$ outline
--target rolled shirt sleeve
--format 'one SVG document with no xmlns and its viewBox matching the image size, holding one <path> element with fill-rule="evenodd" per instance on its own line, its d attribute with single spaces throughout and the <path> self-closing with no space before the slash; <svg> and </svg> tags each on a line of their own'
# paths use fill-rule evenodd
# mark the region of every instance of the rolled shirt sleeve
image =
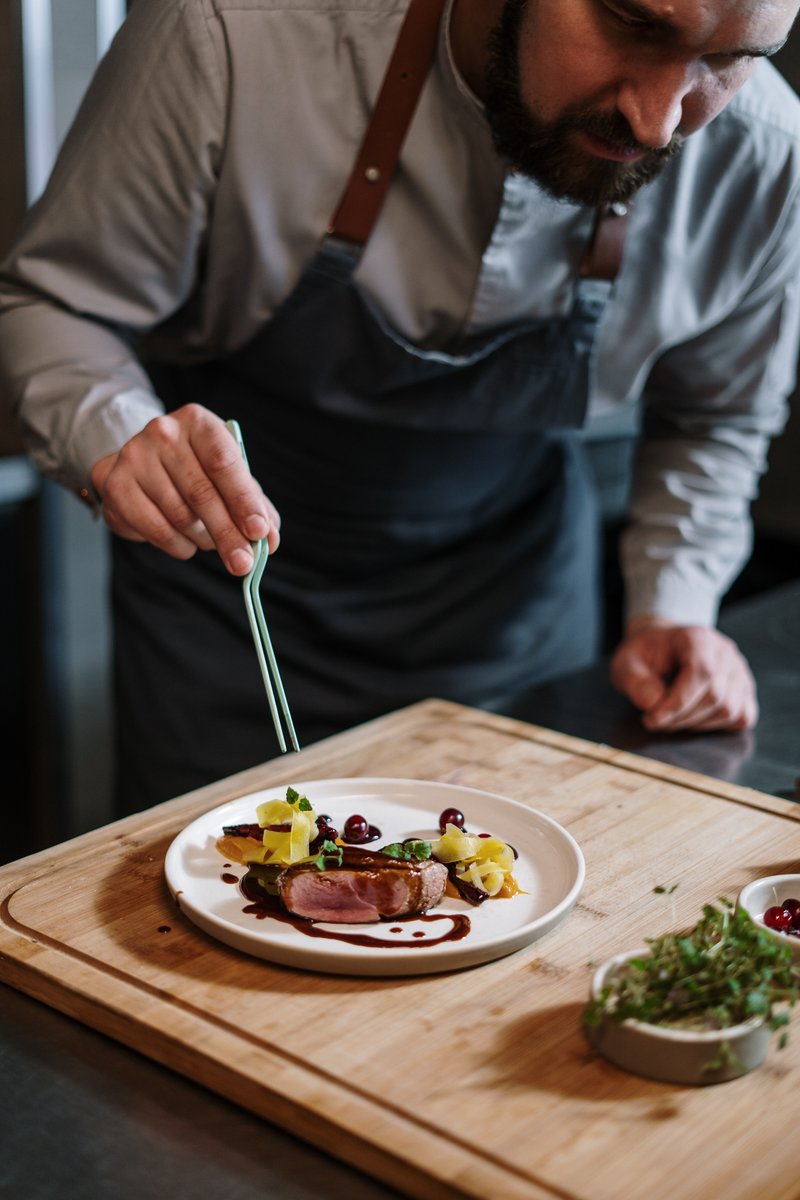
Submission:
<svg viewBox="0 0 800 1200">
<path fill-rule="evenodd" d="M 747 294 L 727 317 L 701 335 L 666 351 L 653 366 L 643 396 L 643 433 L 634 473 L 630 525 L 623 536 L 621 551 L 626 585 L 627 617 L 653 613 L 686 624 L 714 624 L 721 598 L 741 569 L 752 549 L 750 507 L 766 464 L 769 440 L 782 430 L 788 415 L 787 398 L 795 384 L 800 322 L 800 203 L 796 196 L 784 219 L 775 229 L 770 248 Z"/>
</svg>

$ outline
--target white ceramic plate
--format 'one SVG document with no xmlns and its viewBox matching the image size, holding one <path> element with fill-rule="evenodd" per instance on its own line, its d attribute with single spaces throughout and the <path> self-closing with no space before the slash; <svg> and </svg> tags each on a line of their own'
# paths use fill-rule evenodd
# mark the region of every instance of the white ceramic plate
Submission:
<svg viewBox="0 0 800 1200">
<path fill-rule="evenodd" d="M 291 785 L 309 798 L 316 813 L 327 813 L 340 831 L 349 815 L 360 813 L 383 834 L 371 849 L 408 837 L 438 838 L 438 815 L 449 806 L 461 809 L 470 832 L 491 832 L 515 847 L 519 855 L 513 875 L 524 893 L 508 899 L 491 899 L 478 906 L 447 897 L 431 912 L 442 920 L 406 920 L 357 925 L 325 925 L 318 928 L 392 941 L 392 946 L 356 945 L 334 939 L 312 938 L 290 924 L 245 913 L 246 898 L 223 875 L 242 877 L 246 869 L 235 864 L 229 867 L 214 846 L 225 825 L 254 822 L 256 805 L 266 800 L 285 797 L 286 786 L 244 795 L 201 816 L 180 833 L 168 850 L 165 862 L 166 882 L 181 911 L 205 932 L 237 949 L 277 963 L 322 972 L 373 976 L 426 974 L 476 965 L 515 952 L 552 929 L 571 910 L 583 886 L 585 867 L 582 852 L 573 837 L 551 818 L 516 801 L 469 788 L 424 781 L 384 778 L 309 780 Z M 425 946 L 454 926 L 447 913 L 468 915 L 471 929 L 463 939 Z"/>
</svg>

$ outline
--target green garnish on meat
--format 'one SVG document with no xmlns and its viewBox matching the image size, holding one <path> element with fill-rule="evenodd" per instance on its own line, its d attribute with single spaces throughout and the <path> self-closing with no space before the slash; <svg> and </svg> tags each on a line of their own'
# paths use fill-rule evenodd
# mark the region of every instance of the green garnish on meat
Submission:
<svg viewBox="0 0 800 1200">
<path fill-rule="evenodd" d="M 318 870 L 323 871 L 328 869 L 342 866 L 343 858 L 343 848 L 332 840 L 325 840 L 322 844 L 318 857 L 314 860 L 314 864 Z"/>
<path fill-rule="evenodd" d="M 393 843 L 382 848 L 380 852 L 385 855 L 396 859 L 410 861 L 414 860 L 423 861 L 431 857 L 431 843 L 424 840 L 414 840 L 410 839 L 401 843 Z"/>
</svg>

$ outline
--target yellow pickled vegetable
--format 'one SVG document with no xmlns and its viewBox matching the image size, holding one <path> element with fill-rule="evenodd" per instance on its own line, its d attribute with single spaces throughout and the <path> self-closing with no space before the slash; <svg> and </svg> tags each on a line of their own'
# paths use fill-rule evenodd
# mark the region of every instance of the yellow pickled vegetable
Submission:
<svg viewBox="0 0 800 1200">
<path fill-rule="evenodd" d="M 432 853 L 440 862 L 447 863 L 469 860 L 476 856 L 481 839 L 474 835 L 467 834 L 455 825 L 447 824 L 443 836 L 432 844 Z"/>
<path fill-rule="evenodd" d="M 440 861 L 454 868 L 458 878 L 490 896 L 513 894 L 513 890 L 507 886 L 507 881 L 511 881 L 515 858 L 513 850 L 501 839 L 495 836 L 483 837 L 469 834 L 455 825 L 447 823 L 442 837 L 431 844 L 433 856 Z"/>
<path fill-rule="evenodd" d="M 514 854 L 512 848 L 495 836 L 478 840 L 479 846 L 477 857 L 479 861 L 496 860 L 499 871 L 508 872 L 513 871 L 514 861 Z"/>
<path fill-rule="evenodd" d="M 259 825 L 263 828 L 270 825 L 276 825 L 290 822 L 296 811 L 296 806 L 285 801 L 276 799 L 259 804 L 256 809 L 256 818 Z"/>
<path fill-rule="evenodd" d="M 263 847 L 249 852 L 247 862 L 270 862 L 292 865 L 309 857 L 309 843 L 317 836 L 316 814 L 306 798 L 301 796 L 292 789 L 288 789 L 286 800 L 269 800 L 257 806 L 256 813 L 259 825 L 263 828 Z"/>
</svg>

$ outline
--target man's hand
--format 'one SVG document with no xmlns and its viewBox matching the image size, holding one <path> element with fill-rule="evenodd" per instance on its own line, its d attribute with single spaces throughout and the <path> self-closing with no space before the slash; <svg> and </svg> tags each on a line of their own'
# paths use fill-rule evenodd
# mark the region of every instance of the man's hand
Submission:
<svg viewBox="0 0 800 1200">
<path fill-rule="evenodd" d="M 91 482 L 103 502 L 104 519 L 113 532 L 130 540 L 149 542 L 177 559 L 189 559 L 199 549 L 216 549 L 229 573 L 240 577 L 249 571 L 254 561 L 250 543 L 267 536 L 270 553 L 278 547 L 280 519 L 276 510 L 253 479 L 235 441 L 220 418 L 199 405 L 189 404 L 170 414 L 157 417 L 118 451 L 99 460 L 91 470 Z"/>
<path fill-rule="evenodd" d="M 669 732 L 683 730 L 738 730 L 752 728 L 759 717 L 755 682 L 745 659 L 732 641 L 712 628 L 676 625 L 656 617 L 638 617 L 630 622 L 623 640 L 612 657 L 611 680 L 643 713 L 643 723 L 648 730 Z"/>
</svg>

